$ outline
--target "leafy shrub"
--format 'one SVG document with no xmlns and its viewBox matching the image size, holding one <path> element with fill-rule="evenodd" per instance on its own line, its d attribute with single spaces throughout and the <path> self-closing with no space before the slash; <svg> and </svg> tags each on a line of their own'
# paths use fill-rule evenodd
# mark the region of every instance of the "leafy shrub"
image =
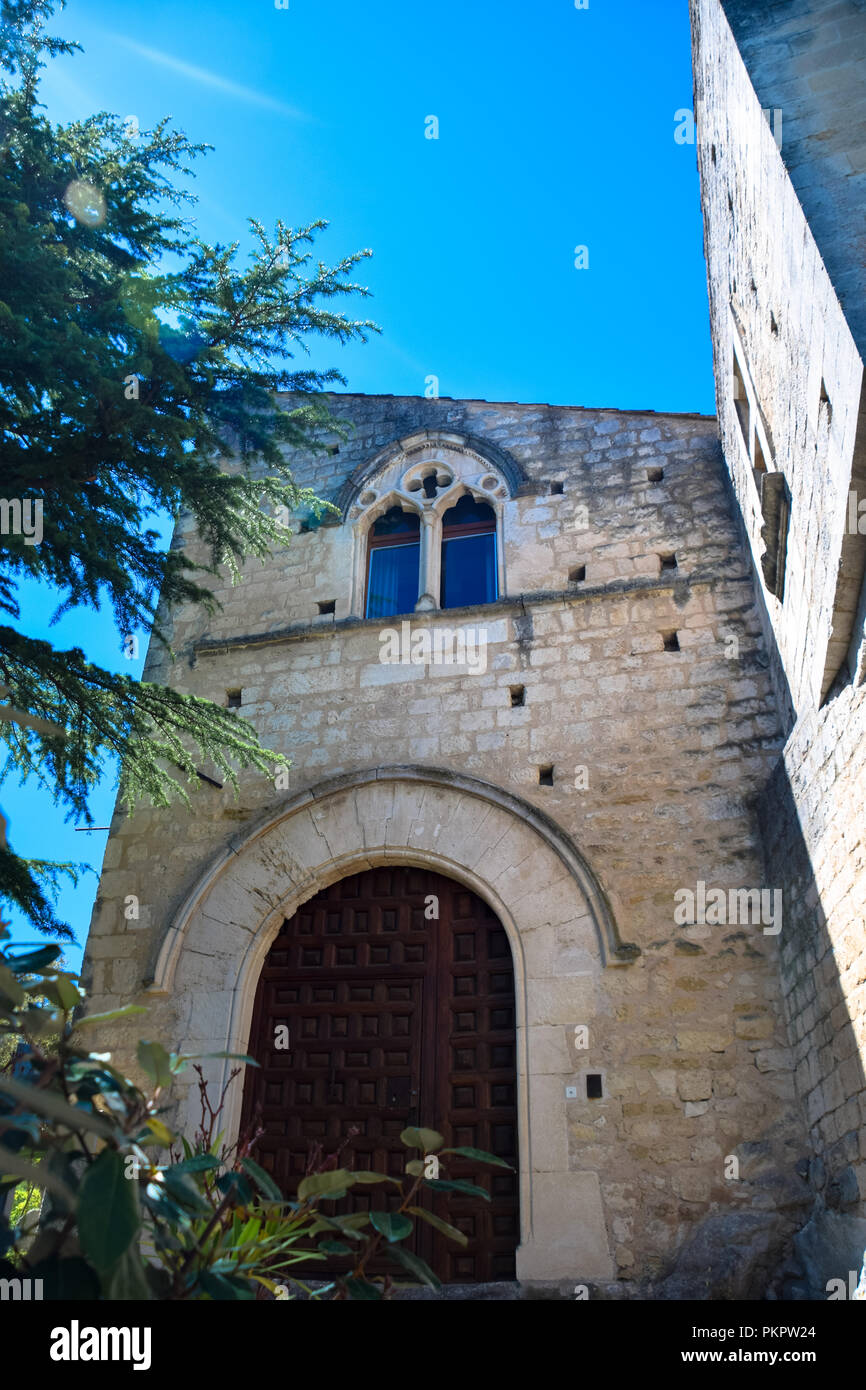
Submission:
<svg viewBox="0 0 866 1390">
<path fill-rule="evenodd" d="M 9 1213 L 0 1220 L 0 1277 L 41 1278 L 48 1299 L 225 1300 L 291 1296 L 284 1281 L 296 1265 L 338 1257 L 348 1268 L 315 1288 L 296 1281 L 314 1299 L 378 1300 L 390 1296 L 392 1277 L 368 1274 L 371 1259 L 385 1255 L 403 1277 L 438 1287 L 437 1275 L 405 1245 L 420 1219 L 465 1246 L 463 1233 L 417 1204 L 421 1187 L 489 1197 L 480 1186 L 446 1176 L 449 1155 L 510 1167 L 493 1155 L 467 1148 L 444 1149 L 442 1136 L 433 1130 L 407 1128 L 400 1137 L 408 1149 L 419 1149 L 423 1157 L 407 1161 L 402 1179 L 338 1165 L 342 1153 L 315 1156 L 315 1167 L 301 1180 L 295 1200 L 288 1200 L 250 1153 L 259 1134 L 254 1130 L 228 1146 L 218 1129 L 228 1089 L 241 1070 L 235 1068 L 215 1105 L 197 1058 L 167 1052 L 159 1042 L 140 1041 L 137 1056 L 150 1085 L 146 1093 L 111 1065 L 110 1054 L 90 1052 L 79 1043 L 87 1028 L 146 1011 L 134 1005 L 101 1015 L 79 1016 L 84 997 L 73 975 L 56 968 L 60 948 L 48 945 L 14 956 L 5 945 L 0 952 L 0 1041 L 18 1044 L 0 1077 L 0 1203 Z M 191 1142 L 167 1125 L 165 1095 L 174 1077 L 192 1064 L 197 1073 L 202 1108 L 200 1126 Z M 325 1215 L 319 1208 L 366 1184 L 389 1184 L 400 1193 L 396 1210 Z M 35 1236 L 23 1218 L 38 1205 L 38 1193 L 45 1193 Z M 9 935 L 0 925 L 0 942 Z"/>
</svg>

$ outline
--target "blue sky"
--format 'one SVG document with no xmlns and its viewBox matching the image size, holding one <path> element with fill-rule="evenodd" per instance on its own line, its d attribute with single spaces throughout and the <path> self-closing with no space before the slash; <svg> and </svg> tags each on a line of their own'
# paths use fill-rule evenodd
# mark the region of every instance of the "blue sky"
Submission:
<svg viewBox="0 0 866 1390">
<path fill-rule="evenodd" d="M 422 395 L 428 375 L 438 376 L 441 396 L 712 413 L 714 400 L 695 146 L 674 142 L 675 111 L 692 106 L 688 0 L 593 0 L 579 11 L 571 0 L 439 0 L 435 6 L 403 0 L 290 0 L 286 10 L 264 0 L 152 0 L 146 7 L 119 5 L 116 0 L 72 0 L 52 29 L 83 44 L 84 52 L 51 64 L 41 87 L 49 116 L 61 122 L 105 109 L 149 127 L 167 113 L 193 139 L 216 147 L 196 165 L 194 217 L 205 240 L 249 244 L 246 217 L 297 226 L 320 217 L 330 221 L 316 253 L 329 262 L 367 246 L 375 253 L 357 272 L 374 293 L 352 311 L 384 329 L 367 344 L 313 351 L 314 366 L 339 365 L 351 391 Z M 44 790 L 1 788 L 10 841 L 18 853 L 88 860 L 98 872 L 108 834 L 76 832 Z M 78 610 L 50 629 L 51 596 L 30 586 L 23 595 L 26 631 L 64 645 L 79 645 L 100 664 L 130 671 L 108 617 Z M 98 880 L 92 873 L 58 902 L 80 941 L 66 958 L 78 965 Z M 91 803 L 97 825 L 108 825 L 115 795 L 110 777 Z M 588 269 L 574 268 L 577 246 L 588 247 Z M 437 117 L 439 139 L 424 138 L 429 116 Z M 34 935 L 14 916 L 16 941 Z"/>
</svg>

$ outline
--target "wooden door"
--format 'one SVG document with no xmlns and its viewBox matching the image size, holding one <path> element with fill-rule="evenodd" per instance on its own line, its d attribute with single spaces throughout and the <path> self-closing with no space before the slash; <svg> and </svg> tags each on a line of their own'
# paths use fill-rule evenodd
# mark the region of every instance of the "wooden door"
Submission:
<svg viewBox="0 0 866 1390">
<path fill-rule="evenodd" d="M 344 878 L 303 905 L 283 927 L 265 960 L 257 990 L 249 1050 L 261 1067 L 247 1069 L 242 1123 L 248 1124 L 259 1106 L 264 1133 L 254 1153 L 288 1197 L 294 1195 L 313 1143 L 332 1153 L 354 1127 L 358 1130 L 340 1165 L 400 1175 L 408 1154 L 398 1136 L 409 1123 L 440 1130 L 448 1145 L 481 1147 L 517 1165 L 515 1018 L 513 970 L 509 943 L 499 920 L 478 896 L 446 877 L 419 868 L 385 867 Z M 414 1248 L 446 1283 L 486 1282 L 513 1278 L 518 1229 L 517 1174 L 460 1160 L 450 1170 L 486 1188 L 492 1200 L 425 1191 L 424 1204 L 469 1236 L 466 1248 L 450 1242 L 419 1219 Z M 351 1211 L 395 1205 L 384 1185 L 358 1189 L 332 1210 Z M 275 1048 L 280 1024 L 289 1028 L 289 1049 Z M 323 1275 L 323 1265 L 309 1264 L 308 1276 Z"/>
</svg>

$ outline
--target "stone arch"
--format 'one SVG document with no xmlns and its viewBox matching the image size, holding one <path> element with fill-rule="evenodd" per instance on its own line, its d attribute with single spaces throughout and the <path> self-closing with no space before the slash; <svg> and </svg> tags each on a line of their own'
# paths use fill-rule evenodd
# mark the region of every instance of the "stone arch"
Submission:
<svg viewBox="0 0 866 1390">
<path fill-rule="evenodd" d="M 509 453 L 493 442 L 468 433 L 427 429 L 419 431 L 392 442 L 356 468 L 333 499 L 336 506 L 340 508 L 344 522 L 364 491 L 377 476 L 401 460 L 405 468 L 420 460 L 444 458 L 446 452 L 463 457 L 470 471 L 479 472 L 490 469 L 499 474 L 510 496 L 514 496 L 518 489 L 529 481 L 529 476 L 519 462 Z"/>
<path fill-rule="evenodd" d="M 562 1085 L 551 1091 L 544 1050 L 559 1025 L 581 1022 L 605 967 L 630 963 L 640 951 L 620 940 L 607 900 L 592 870 L 563 831 L 537 809 L 494 786 L 450 771 L 410 767 L 385 767 L 333 779 L 292 798 L 232 840 L 193 889 L 171 923 L 160 946 L 148 992 L 172 999 L 180 1027 L 179 1049 L 186 1052 L 245 1052 L 261 964 L 284 918 L 329 884 L 352 873 L 390 863 L 427 866 L 469 887 L 492 907 L 509 937 L 514 965 L 518 1047 L 517 1065 L 523 1264 L 525 1274 L 533 1269 L 533 1191 L 532 1127 L 563 1129 Z M 588 1201 L 593 1208 L 591 1261 L 601 1274 L 608 1261 L 596 1185 L 579 1197 L 584 1207 L 575 1217 L 575 1242 L 580 1246 Z M 235 1086 L 226 1108 L 227 1134 L 235 1135 L 239 1121 L 242 1088 Z M 230 1061 L 210 1066 L 212 1079 L 224 1084 Z M 538 1080 L 539 1097 L 530 1099 L 534 1075 Z M 197 1115 L 192 1103 L 187 1120 L 194 1124 Z M 567 1173 L 569 1180 L 595 1175 Z"/>
</svg>

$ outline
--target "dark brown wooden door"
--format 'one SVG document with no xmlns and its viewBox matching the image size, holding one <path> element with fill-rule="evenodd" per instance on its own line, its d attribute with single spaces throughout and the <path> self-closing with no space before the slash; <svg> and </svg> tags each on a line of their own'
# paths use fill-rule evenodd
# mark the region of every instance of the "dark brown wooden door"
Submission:
<svg viewBox="0 0 866 1390">
<path fill-rule="evenodd" d="M 398 1136 L 409 1123 L 440 1130 L 449 1145 L 483 1148 L 517 1166 L 516 1061 L 513 966 L 507 937 L 497 918 L 478 896 L 451 880 L 421 868 L 385 867 L 344 878 L 303 905 L 283 927 L 265 961 L 258 986 L 249 1049 L 261 1066 L 246 1072 L 243 1123 L 248 1124 L 259 1105 L 264 1134 L 255 1154 L 287 1196 L 293 1196 L 315 1142 L 331 1153 L 354 1127 L 359 1131 L 343 1155 L 343 1165 L 401 1175 L 408 1154 Z M 467 1248 L 449 1241 L 420 1220 L 414 1247 L 446 1283 L 481 1282 L 513 1278 L 518 1229 L 517 1174 L 459 1159 L 449 1171 L 485 1187 L 492 1201 L 426 1191 L 424 1204 L 469 1236 Z M 394 1205 L 384 1185 L 359 1189 L 332 1210 L 352 1211 Z M 289 1027 L 289 1049 L 274 1047 L 279 1025 Z M 427 916 L 433 898 L 438 904 L 438 918 Z M 308 1274 L 322 1274 L 323 1266 L 310 1264 Z"/>
</svg>

